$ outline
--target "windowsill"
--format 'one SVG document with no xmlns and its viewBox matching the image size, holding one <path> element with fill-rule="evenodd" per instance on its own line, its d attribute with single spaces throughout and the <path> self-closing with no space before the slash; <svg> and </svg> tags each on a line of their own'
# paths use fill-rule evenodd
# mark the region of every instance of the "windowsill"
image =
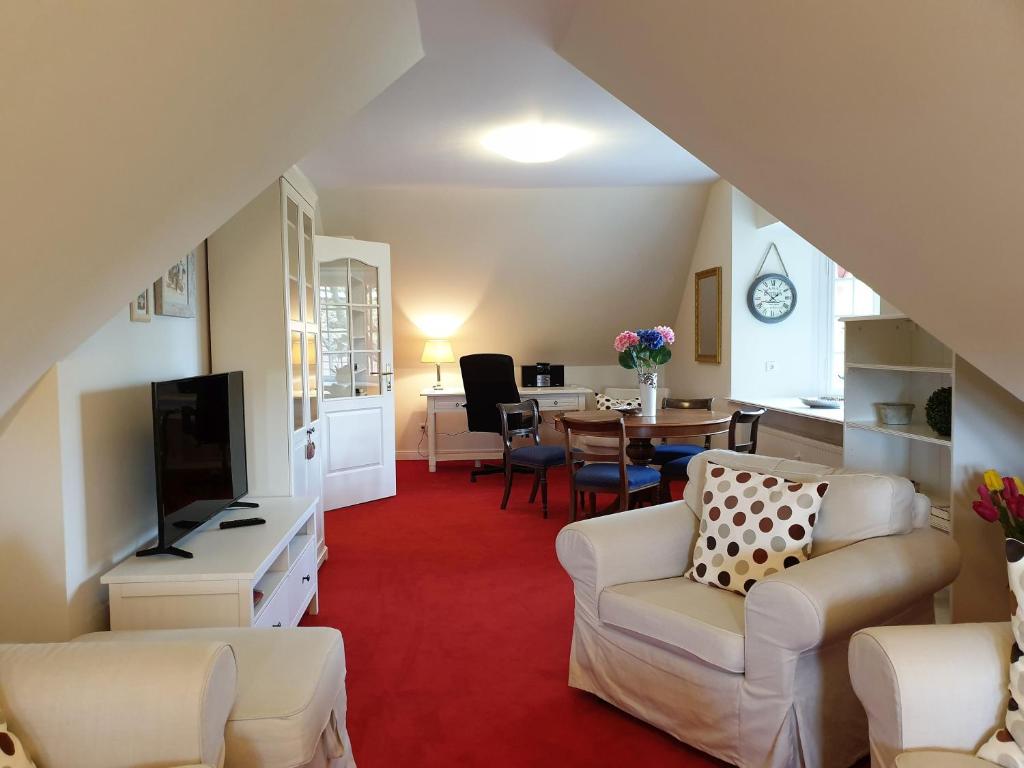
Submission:
<svg viewBox="0 0 1024 768">
<path fill-rule="evenodd" d="M 770 410 L 823 421 L 842 424 L 844 420 L 844 408 L 833 409 L 813 408 L 806 405 L 798 398 L 741 398 L 731 397 L 731 401 L 747 405 L 762 407 Z"/>
</svg>

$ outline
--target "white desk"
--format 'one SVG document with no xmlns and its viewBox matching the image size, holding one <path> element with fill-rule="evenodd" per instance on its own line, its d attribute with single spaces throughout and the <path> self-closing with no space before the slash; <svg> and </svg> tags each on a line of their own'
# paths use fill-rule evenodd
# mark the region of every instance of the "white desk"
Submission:
<svg viewBox="0 0 1024 768">
<path fill-rule="evenodd" d="M 493 459 L 502 457 L 502 450 L 486 451 L 439 451 L 437 447 L 437 437 L 436 420 L 438 413 L 454 411 L 465 408 L 466 398 L 464 389 L 444 389 L 438 390 L 429 388 L 421 391 L 421 396 L 427 399 L 426 429 L 427 433 L 429 471 L 434 472 L 438 461 L 451 460 L 478 460 L 484 458 Z M 520 387 L 519 391 L 522 399 L 538 399 L 541 411 L 553 411 L 560 412 L 585 410 L 588 396 L 592 391 L 582 387 Z"/>
</svg>

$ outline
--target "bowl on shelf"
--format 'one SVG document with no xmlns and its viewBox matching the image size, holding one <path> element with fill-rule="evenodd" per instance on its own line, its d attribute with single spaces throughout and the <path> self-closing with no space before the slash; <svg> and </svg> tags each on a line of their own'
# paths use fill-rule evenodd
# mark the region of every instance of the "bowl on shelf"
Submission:
<svg viewBox="0 0 1024 768">
<path fill-rule="evenodd" d="M 879 419 L 882 424 L 893 426 L 906 425 L 911 423 L 912 414 L 915 407 L 914 403 L 898 402 L 880 402 L 875 404 L 878 412 Z"/>
</svg>

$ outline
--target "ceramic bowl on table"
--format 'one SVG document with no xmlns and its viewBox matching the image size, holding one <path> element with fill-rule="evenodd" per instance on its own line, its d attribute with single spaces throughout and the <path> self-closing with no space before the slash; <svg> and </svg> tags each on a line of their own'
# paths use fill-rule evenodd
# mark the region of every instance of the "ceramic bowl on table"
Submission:
<svg viewBox="0 0 1024 768">
<path fill-rule="evenodd" d="M 895 426 L 906 425 L 911 423 L 912 414 L 915 407 L 914 403 L 896 402 L 882 402 L 875 404 L 877 409 L 880 421 L 886 425 Z"/>
</svg>

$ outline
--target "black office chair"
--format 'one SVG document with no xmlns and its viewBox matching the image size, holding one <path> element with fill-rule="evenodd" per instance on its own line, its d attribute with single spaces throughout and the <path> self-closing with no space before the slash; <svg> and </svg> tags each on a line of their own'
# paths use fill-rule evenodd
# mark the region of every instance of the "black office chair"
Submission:
<svg viewBox="0 0 1024 768">
<path fill-rule="evenodd" d="M 516 381 L 513 360 L 509 355 L 484 353 L 461 356 L 459 360 L 466 399 L 466 411 L 469 431 L 502 434 L 501 418 L 497 406 L 502 403 L 521 403 Z M 471 471 L 470 479 L 474 483 L 479 475 L 504 474 L 504 465 L 484 465 Z M 513 428 L 517 428 L 519 424 L 509 424 Z"/>
</svg>

